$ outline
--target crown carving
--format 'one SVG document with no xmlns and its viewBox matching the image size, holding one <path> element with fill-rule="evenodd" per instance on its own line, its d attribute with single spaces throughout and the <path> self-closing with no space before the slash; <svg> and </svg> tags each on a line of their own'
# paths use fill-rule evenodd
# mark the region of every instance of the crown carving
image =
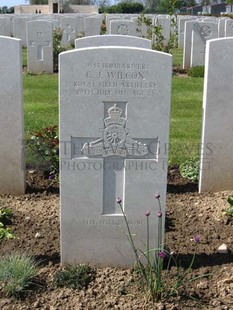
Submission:
<svg viewBox="0 0 233 310">
<path fill-rule="evenodd" d="M 108 113 L 110 117 L 120 117 L 122 114 L 123 110 L 120 108 L 116 106 L 118 105 L 114 104 L 114 106 L 108 109 Z"/>
</svg>

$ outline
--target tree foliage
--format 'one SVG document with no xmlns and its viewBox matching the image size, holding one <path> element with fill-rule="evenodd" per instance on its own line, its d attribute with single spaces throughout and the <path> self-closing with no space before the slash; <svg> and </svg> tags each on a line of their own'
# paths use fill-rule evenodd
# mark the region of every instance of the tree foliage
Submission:
<svg viewBox="0 0 233 310">
<path fill-rule="evenodd" d="M 0 14 L 10 14 L 14 13 L 14 7 L 7 8 L 9 7 L 5 6 L 2 6 L 4 7 L 0 7 Z"/>
<path fill-rule="evenodd" d="M 141 13 L 144 9 L 144 7 L 142 3 L 136 2 L 123 1 L 115 5 L 113 5 L 109 7 L 101 7 L 100 9 L 100 13 L 106 12 L 107 13 Z"/>
<path fill-rule="evenodd" d="M 33 5 L 41 5 L 39 4 L 43 5 L 47 5 L 48 4 L 48 0 L 30 0 L 30 4 Z"/>
</svg>

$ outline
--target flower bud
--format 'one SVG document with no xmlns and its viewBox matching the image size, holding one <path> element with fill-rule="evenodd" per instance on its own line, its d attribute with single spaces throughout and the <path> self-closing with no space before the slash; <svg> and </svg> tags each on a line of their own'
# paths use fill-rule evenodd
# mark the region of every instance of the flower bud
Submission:
<svg viewBox="0 0 233 310">
<path fill-rule="evenodd" d="M 116 200 L 117 203 L 120 204 L 121 204 L 122 201 L 121 198 L 118 197 Z"/>
<path fill-rule="evenodd" d="M 202 240 L 201 239 L 200 235 L 196 235 L 193 240 L 197 243 L 198 243 Z"/>
<path fill-rule="evenodd" d="M 147 217 L 150 215 L 150 211 L 146 211 L 145 213 L 145 217 L 146 215 Z"/>
<path fill-rule="evenodd" d="M 166 257 L 166 253 L 164 251 L 160 251 L 159 254 L 160 259 L 161 258 L 165 258 Z"/>
</svg>

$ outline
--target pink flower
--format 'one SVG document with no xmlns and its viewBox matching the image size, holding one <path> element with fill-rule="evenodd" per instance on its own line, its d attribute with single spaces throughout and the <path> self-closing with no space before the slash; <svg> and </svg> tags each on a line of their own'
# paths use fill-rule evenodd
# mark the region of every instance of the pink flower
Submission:
<svg viewBox="0 0 233 310">
<path fill-rule="evenodd" d="M 166 253 L 164 251 L 160 251 L 159 253 L 159 257 L 164 259 L 166 257 Z"/>
<path fill-rule="evenodd" d="M 160 195 L 157 191 L 155 194 L 155 198 L 158 199 L 160 198 Z"/>
<path fill-rule="evenodd" d="M 196 235 L 193 240 L 197 243 L 201 242 L 201 238 L 200 235 Z"/>
<path fill-rule="evenodd" d="M 157 215 L 159 218 L 162 217 L 162 212 L 160 210 L 157 214 Z"/>
<path fill-rule="evenodd" d="M 146 217 L 150 216 L 150 211 L 146 211 L 145 214 L 145 216 L 148 216 Z"/>
</svg>

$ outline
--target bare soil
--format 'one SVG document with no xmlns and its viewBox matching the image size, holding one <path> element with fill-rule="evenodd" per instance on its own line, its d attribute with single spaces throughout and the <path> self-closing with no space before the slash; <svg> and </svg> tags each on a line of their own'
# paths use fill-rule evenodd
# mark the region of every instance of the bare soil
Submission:
<svg viewBox="0 0 233 310">
<path fill-rule="evenodd" d="M 97 277 L 89 286 L 87 290 L 76 291 L 68 288 L 56 288 L 53 280 L 56 271 L 60 269 L 59 238 L 59 193 L 57 184 L 47 179 L 47 175 L 33 171 L 27 171 L 27 194 L 22 196 L 0 195 L 0 204 L 11 208 L 14 214 L 12 228 L 17 237 L 13 240 L 0 240 L 0 256 L 13 251 L 32 255 L 40 262 L 37 283 L 22 299 L 8 298 L 0 288 L 0 309 L 6 310 L 13 309 L 44 309 L 53 310 L 57 309 L 98 310 L 112 309 L 127 310 L 159 309 L 163 310 L 170 309 L 175 310 L 204 309 L 233 310 L 233 220 L 222 213 L 228 208 L 227 197 L 233 193 L 229 191 L 214 193 L 197 194 L 197 184 L 183 179 L 180 175 L 176 166 L 169 170 L 167 204 L 166 233 L 166 245 L 171 250 L 182 268 L 187 269 L 192 259 L 192 255 L 196 252 L 195 260 L 192 269 L 189 273 L 189 277 L 202 276 L 189 284 L 183 292 L 154 304 L 147 300 L 144 293 L 133 280 L 131 269 L 105 268 L 97 268 Z M 222 254 L 217 252 L 219 246 L 224 243 L 228 246 L 228 254 Z M 201 243 L 195 244 L 191 239 L 196 235 L 201 235 Z M 165 271 L 172 282 L 176 270 L 173 268 L 169 272 Z"/>
</svg>

